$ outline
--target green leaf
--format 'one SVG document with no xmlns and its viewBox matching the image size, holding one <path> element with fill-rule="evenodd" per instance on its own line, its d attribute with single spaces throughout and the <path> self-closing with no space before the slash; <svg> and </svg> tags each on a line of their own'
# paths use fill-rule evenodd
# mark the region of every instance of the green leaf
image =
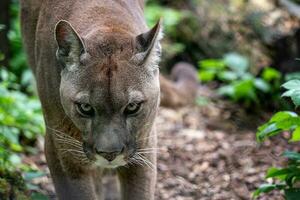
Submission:
<svg viewBox="0 0 300 200">
<path fill-rule="evenodd" d="M 300 105 L 300 80 L 291 80 L 281 86 L 283 87 L 289 90 L 285 92 L 282 96 L 285 97 L 291 97 L 292 100 L 295 105 L 298 106 Z"/>
<path fill-rule="evenodd" d="M 226 66 L 223 60 L 213 59 L 205 59 L 207 60 L 203 60 L 199 62 L 199 67 L 202 69 L 216 69 L 221 70 L 225 68 Z"/>
<path fill-rule="evenodd" d="M 262 184 L 253 194 L 253 198 L 257 198 L 261 193 L 267 193 L 276 189 L 282 189 L 286 186 L 283 184 Z"/>
<path fill-rule="evenodd" d="M 295 112 L 285 111 L 280 111 L 282 112 L 278 112 L 271 118 L 270 122 L 280 122 L 278 121 L 286 120 L 292 117 L 296 117 L 298 116 Z"/>
<path fill-rule="evenodd" d="M 253 80 L 242 80 L 240 81 L 239 81 L 234 84 L 235 92 L 234 97 L 236 100 L 243 99 L 250 99 L 254 101 L 257 101 L 257 98 L 255 89 Z"/>
<path fill-rule="evenodd" d="M 291 96 L 291 98 L 293 102 L 296 106 L 300 106 L 300 90 L 295 90 Z M 300 85 L 299 86 L 300 88 Z"/>
<path fill-rule="evenodd" d="M 16 152 L 21 152 L 23 149 L 21 145 L 12 143 L 10 145 L 11 150 L 15 151 Z"/>
<path fill-rule="evenodd" d="M 25 70 L 22 75 L 21 80 L 21 84 L 23 85 L 27 85 L 31 84 L 34 79 L 34 77 L 31 71 L 32 70 Z"/>
<path fill-rule="evenodd" d="M 289 130 L 295 128 L 295 127 L 300 125 L 300 118 L 298 117 L 290 117 L 290 118 L 276 122 L 276 126 L 280 129 L 285 130 Z"/>
<path fill-rule="evenodd" d="M 284 87 L 286 89 L 300 89 L 300 80 L 293 80 L 289 81 L 282 85 L 282 87 Z"/>
<path fill-rule="evenodd" d="M 298 90 L 294 89 L 289 89 L 291 90 L 288 90 L 281 95 L 283 97 L 290 97 Z M 300 90 L 299 89 L 299 91 L 300 91 Z"/>
<path fill-rule="evenodd" d="M 269 82 L 273 80 L 280 79 L 281 77 L 281 73 L 275 69 L 274 68 L 266 67 L 268 68 L 264 68 L 262 74 L 263 75 L 261 75 L 264 80 Z"/>
<path fill-rule="evenodd" d="M 7 25 L 1 24 L 0 25 L 0 31 L 5 30 L 6 26 Z"/>
<path fill-rule="evenodd" d="M 199 70 L 198 76 L 201 81 L 207 82 L 211 81 L 215 79 L 216 72 L 211 70 Z"/>
<path fill-rule="evenodd" d="M 256 88 L 264 92 L 269 92 L 271 89 L 270 85 L 265 81 L 263 79 L 257 78 L 254 80 L 254 84 Z"/>
<path fill-rule="evenodd" d="M 49 200 L 49 198 L 45 195 L 40 193 L 36 193 L 36 192 L 32 194 L 31 197 L 32 200 Z"/>
<path fill-rule="evenodd" d="M 294 173 L 290 173 L 292 174 L 288 174 L 285 179 L 285 182 L 287 186 L 292 187 L 293 187 L 294 182 L 295 178 L 296 178 Z"/>
<path fill-rule="evenodd" d="M 285 112 L 279 112 L 274 115 L 270 120 L 269 122 L 263 125 L 258 128 L 257 137 L 257 141 L 261 142 L 265 140 L 267 138 L 275 135 L 281 132 L 281 131 L 288 130 L 292 129 L 298 126 L 300 126 L 300 119 L 297 115 L 296 113 L 284 111 Z"/>
<path fill-rule="evenodd" d="M 289 141 L 293 142 L 297 142 L 300 141 L 300 126 L 299 126 L 293 131 L 291 140 Z"/>
<path fill-rule="evenodd" d="M 30 181 L 36 178 L 42 177 L 47 175 L 46 174 L 46 173 L 39 171 L 33 171 L 29 172 L 25 172 L 24 177 L 24 178 L 26 181 Z"/>
<path fill-rule="evenodd" d="M 261 126 L 258 128 L 258 132 L 256 134 L 256 138 L 258 142 L 262 142 L 267 138 L 275 135 L 279 133 L 280 133 L 281 129 L 279 129 L 276 125 L 276 123 L 268 123 Z"/>
<path fill-rule="evenodd" d="M 20 156 L 19 156 L 16 154 L 12 154 L 9 159 L 9 160 L 12 164 L 17 165 L 21 163 L 21 159 Z"/>
<path fill-rule="evenodd" d="M 289 159 L 297 161 L 300 161 L 300 154 L 296 152 L 292 151 L 285 151 L 283 154 L 283 156 Z"/>
<path fill-rule="evenodd" d="M 259 134 L 263 134 L 261 132 L 265 131 L 264 129 L 268 128 L 271 124 L 273 128 L 277 127 L 276 128 L 282 131 L 285 130 L 289 130 L 295 128 L 295 126 L 300 126 L 300 119 L 296 113 L 288 111 L 284 111 L 276 113 L 273 117 L 272 117 L 268 123 L 260 127 L 259 128 Z M 272 125 L 273 124 L 275 125 Z"/>
<path fill-rule="evenodd" d="M 224 62 L 226 65 L 227 66 L 234 71 L 239 73 L 243 73 L 247 71 L 249 67 L 249 62 L 247 58 L 237 53 L 229 53 L 224 56 Z"/>
<path fill-rule="evenodd" d="M 224 71 L 219 73 L 218 74 L 218 78 L 223 81 L 233 81 L 238 79 L 238 75 L 234 72 L 230 71 Z"/>
<path fill-rule="evenodd" d="M 235 92 L 234 87 L 231 85 L 225 85 L 227 86 L 223 86 L 219 88 L 217 92 L 219 95 L 226 96 L 233 96 Z"/>
<path fill-rule="evenodd" d="M 286 175 L 292 172 L 291 171 L 289 168 L 283 168 L 283 169 L 271 167 L 271 168 L 268 169 L 267 173 L 266 178 L 277 178 L 284 179 L 285 176 L 283 175 Z"/>
<path fill-rule="evenodd" d="M 300 189 L 298 188 L 292 188 L 290 189 L 285 189 L 284 191 L 286 198 L 286 200 L 299 200 L 300 198 Z"/>
<path fill-rule="evenodd" d="M 296 79 L 300 80 L 300 72 L 293 72 L 295 73 L 290 73 L 286 74 L 285 79 L 287 81 Z"/>
<path fill-rule="evenodd" d="M 5 55 L 2 53 L 0 53 L 0 61 L 4 60 L 5 59 Z M 1 27 L 1 26 L 0 25 L 0 27 Z"/>
</svg>

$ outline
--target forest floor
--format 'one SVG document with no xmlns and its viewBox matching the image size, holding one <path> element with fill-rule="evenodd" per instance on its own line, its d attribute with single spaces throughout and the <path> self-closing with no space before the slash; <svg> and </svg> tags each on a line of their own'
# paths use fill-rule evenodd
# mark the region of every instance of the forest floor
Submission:
<svg viewBox="0 0 300 200">
<path fill-rule="evenodd" d="M 279 156 L 286 148 L 296 148 L 286 142 L 286 135 L 275 138 L 262 144 L 257 144 L 255 138 L 256 127 L 270 116 L 264 113 L 249 114 L 235 105 L 229 103 L 221 100 L 214 100 L 207 89 L 202 88 L 200 94 L 202 101 L 202 106 L 191 106 L 175 110 L 163 108 L 160 109 L 157 121 L 159 143 L 158 164 L 158 178 L 156 196 L 156 200 L 228 200 L 251 199 L 252 192 L 262 183 L 266 183 L 264 179 L 266 170 L 271 166 L 279 166 L 287 162 Z M 43 192 L 55 198 L 47 167 L 43 156 L 38 155 L 34 158 L 27 158 L 29 162 L 48 174 L 47 176 L 34 180 L 34 184 L 37 184 L 41 188 Z M 285 198 L 278 192 L 274 192 L 257 199 L 264 200 L 280 200 Z M 268 179 L 267 182 L 272 184 L 272 179 Z"/>
</svg>

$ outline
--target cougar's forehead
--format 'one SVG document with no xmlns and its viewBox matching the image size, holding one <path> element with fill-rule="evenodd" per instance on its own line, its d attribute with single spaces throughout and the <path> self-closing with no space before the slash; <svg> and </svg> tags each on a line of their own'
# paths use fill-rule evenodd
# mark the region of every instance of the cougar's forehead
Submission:
<svg viewBox="0 0 300 200">
<path fill-rule="evenodd" d="M 85 39 L 86 51 L 89 56 L 83 59 L 84 70 L 81 70 L 80 80 L 76 81 L 83 83 L 79 89 L 87 91 L 90 95 L 90 101 L 92 101 L 96 104 L 102 103 L 107 105 L 107 107 L 112 106 L 117 109 L 127 103 L 138 90 L 140 96 L 144 95 L 145 85 L 147 81 L 147 70 L 141 66 L 137 66 L 133 64 L 130 61 L 135 52 L 132 38 L 111 35 L 104 38 L 100 36 L 95 36 Z"/>
<path fill-rule="evenodd" d="M 106 84 L 113 86 L 115 81 L 121 81 L 127 87 L 126 83 L 128 76 L 134 79 L 134 68 L 130 63 L 130 61 L 134 54 L 133 39 L 131 38 L 114 35 L 106 36 L 102 36 L 96 35 L 87 39 L 86 40 L 86 51 L 88 55 L 81 60 L 86 67 L 89 78 L 93 80 L 93 82 L 99 82 L 102 86 Z M 133 74 L 130 74 L 129 71 L 133 72 Z M 121 78 L 123 80 L 117 80 Z"/>
<path fill-rule="evenodd" d="M 131 37 L 115 34 L 111 34 L 109 35 L 93 35 L 85 39 L 86 50 L 88 51 L 91 56 L 91 58 L 104 59 L 109 56 L 113 56 L 125 59 L 129 59 L 133 54 L 135 50 L 134 45 L 134 41 L 132 37 Z"/>
<path fill-rule="evenodd" d="M 144 77 L 144 73 L 140 66 L 134 66 L 130 65 L 128 61 L 119 59 L 113 55 L 105 58 L 101 60 L 97 63 L 87 66 L 85 71 L 81 73 L 81 77 L 76 81 L 83 83 L 77 90 L 85 91 L 87 95 L 91 104 L 96 105 L 103 108 L 104 107 L 111 111 L 114 110 L 118 110 L 129 102 L 136 99 L 143 100 L 145 97 L 145 85 L 142 83 L 145 81 Z"/>
<path fill-rule="evenodd" d="M 92 82 L 97 83 L 102 86 L 106 85 L 113 88 L 119 86 L 125 89 L 133 84 L 138 83 L 142 79 L 143 71 L 140 66 L 138 66 L 131 64 L 130 59 L 122 59 L 117 55 L 109 55 L 104 58 L 98 59 L 98 62 L 96 62 L 87 67 L 88 73 Z"/>
</svg>

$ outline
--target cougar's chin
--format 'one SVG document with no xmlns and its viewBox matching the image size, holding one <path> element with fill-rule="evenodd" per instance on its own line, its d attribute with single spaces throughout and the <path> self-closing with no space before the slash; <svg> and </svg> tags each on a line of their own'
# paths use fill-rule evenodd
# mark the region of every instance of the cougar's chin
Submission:
<svg viewBox="0 0 300 200">
<path fill-rule="evenodd" d="M 127 163 L 124 158 L 124 155 L 118 155 L 114 160 L 110 161 L 106 160 L 106 159 L 99 155 L 96 155 L 95 158 L 94 164 L 96 167 L 107 168 L 115 168 L 123 166 L 125 166 Z"/>
</svg>

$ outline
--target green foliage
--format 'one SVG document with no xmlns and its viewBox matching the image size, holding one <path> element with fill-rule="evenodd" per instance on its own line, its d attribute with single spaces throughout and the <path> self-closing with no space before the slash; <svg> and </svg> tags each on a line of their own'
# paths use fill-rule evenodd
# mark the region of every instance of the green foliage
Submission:
<svg viewBox="0 0 300 200">
<path fill-rule="evenodd" d="M 15 78 L 15 75 L 1 68 L 0 71 L 2 81 L 0 84 L 0 152 L 0 166 L 6 166 L 6 168 L 11 168 L 16 166 L 16 164 L 20 164 L 20 159 L 16 153 L 24 150 L 24 147 L 20 143 L 20 135 L 30 140 L 34 139 L 39 134 L 44 133 L 43 121 L 42 117 L 40 104 L 37 98 L 28 96 L 20 91 L 15 90 L 21 88 L 18 84 L 14 82 Z"/>
<path fill-rule="evenodd" d="M 162 6 L 155 4 L 151 4 L 146 6 L 145 11 L 146 15 L 145 15 L 147 23 L 148 23 L 150 27 L 154 26 L 161 17 L 163 19 L 164 27 L 164 31 L 167 33 L 173 34 L 176 33 L 176 25 L 179 23 L 183 16 L 183 13 L 180 12 L 174 9 L 162 7 Z"/>
<path fill-rule="evenodd" d="M 300 4 L 300 0 L 291 0 L 294 2 L 298 4 Z"/>
<path fill-rule="evenodd" d="M 15 171 L 14 172 L 4 169 L 0 168 L 0 195 L 1 199 L 6 200 L 12 199 L 11 196 L 15 197 L 13 199 L 22 200 L 29 200 L 29 198 L 27 194 L 26 187 L 25 183 L 20 173 Z"/>
<path fill-rule="evenodd" d="M 248 106 L 254 103 L 261 103 L 259 96 L 268 94 L 274 96 L 278 95 L 279 85 L 280 87 L 281 74 L 277 70 L 268 67 L 263 69 L 261 76 L 257 77 L 249 72 L 249 62 L 247 58 L 236 53 L 230 53 L 225 55 L 223 59 L 213 59 L 203 60 L 199 62 L 199 78 L 204 82 L 209 82 L 214 80 L 219 82 L 222 84 L 220 88 L 218 88 L 218 92 L 220 95 L 228 97 L 232 100 L 236 102 L 241 102 Z"/>
<path fill-rule="evenodd" d="M 30 184 L 31 180 L 38 177 L 46 175 L 22 163 L 22 160 L 20 154 L 32 151 L 32 147 L 25 145 L 26 141 L 32 141 L 36 140 L 37 136 L 44 133 L 44 128 L 40 102 L 38 101 L 37 97 L 26 94 L 21 92 L 21 85 L 16 82 L 16 75 L 2 68 L 0 71 L 0 80 L 1 78 L 0 87 L 0 196 L 3 197 L 13 194 L 18 199 L 29 199 L 26 190 L 28 189 L 35 190 L 39 189 L 35 186 Z M 26 181 L 26 186 L 24 182 L 24 188 L 20 189 L 16 182 L 11 180 L 18 180 L 22 182 Z M 16 174 L 15 171 L 21 171 L 24 176 L 24 181 L 21 176 Z M 43 196 L 42 194 L 36 193 L 32 193 L 37 197 Z M 5 174 L 13 174 L 13 179 L 8 176 Z M 46 199 L 44 198 L 33 198 L 33 195 L 30 199 Z M 1 174 L 1 170 L 5 171 Z"/>
<path fill-rule="evenodd" d="M 163 23 L 163 31 L 166 36 L 164 39 L 163 44 L 163 49 L 167 49 L 163 53 L 164 60 L 165 59 L 170 59 L 184 51 L 186 47 L 185 43 L 177 40 L 178 36 L 178 30 L 177 30 L 179 23 L 183 21 L 185 18 L 189 17 L 189 12 L 187 11 L 181 11 L 160 5 L 159 2 L 149 2 L 145 8 L 145 16 L 147 23 L 150 26 L 148 27 L 152 27 L 159 21 L 157 20 L 162 19 Z"/>
<path fill-rule="evenodd" d="M 300 188 L 297 187 L 297 183 L 299 183 L 300 179 L 300 154 L 296 152 L 290 151 L 286 151 L 281 155 L 289 160 L 288 165 L 283 168 L 277 168 L 273 167 L 269 169 L 267 173 L 266 178 L 272 178 L 277 180 L 281 183 L 277 184 L 264 184 L 259 187 L 253 194 L 256 199 L 261 193 L 265 193 L 269 192 L 273 190 L 283 190 L 287 200 L 293 200 L 300 199 Z M 277 113 L 266 123 L 258 128 L 257 137 L 257 142 L 262 142 L 269 137 L 277 135 L 285 131 L 291 132 L 290 142 L 300 142 L 300 117 L 294 112 L 286 111 L 282 111 Z M 281 86 L 287 90 L 282 96 L 291 98 L 296 106 L 300 105 L 299 103 L 300 95 L 299 89 L 300 87 L 300 80 L 291 80 Z"/>
<path fill-rule="evenodd" d="M 285 76 L 285 80 L 287 81 L 294 80 L 300 80 L 300 72 L 292 72 L 294 73 L 290 73 Z"/>
<path fill-rule="evenodd" d="M 9 63 L 10 71 L 14 73 L 17 77 L 22 77 L 23 71 L 27 70 L 28 66 L 27 65 L 25 53 L 22 48 L 22 43 L 20 27 L 19 12 L 19 6 L 18 1 L 14 0 L 13 0 L 10 7 L 10 16 L 11 14 L 10 28 L 8 36 L 10 43 L 10 53 L 11 55 Z"/>
<path fill-rule="evenodd" d="M 263 184 L 253 193 L 253 197 L 256 198 L 262 193 L 267 193 L 276 189 L 280 189 L 279 190 L 284 188 L 284 184 Z"/>
<path fill-rule="evenodd" d="M 298 183 L 300 179 L 300 167 L 299 169 L 300 161 L 300 154 L 295 152 L 286 151 L 283 155 L 285 157 L 289 159 L 289 162 L 287 167 L 283 168 L 278 168 L 272 167 L 268 169 L 266 176 L 266 178 L 273 178 L 281 182 L 277 184 L 263 184 L 253 193 L 253 197 L 255 198 L 259 196 L 259 195 L 263 193 L 267 193 L 274 190 L 284 190 L 285 195 L 287 200 L 291 200 L 298 199 L 300 198 L 300 189 L 295 187 L 296 183 Z"/>
<path fill-rule="evenodd" d="M 279 133 L 283 131 L 293 131 L 292 133 L 292 137 L 291 141 L 298 141 L 297 139 L 299 136 L 299 132 L 298 125 L 300 128 L 300 118 L 296 113 L 287 111 L 282 111 L 284 112 L 279 112 L 274 115 L 267 123 L 263 125 L 258 128 L 257 137 L 258 142 L 262 142 L 267 138 L 271 136 L 277 135 Z"/>
<path fill-rule="evenodd" d="M 286 97 L 290 97 L 295 105 L 298 106 L 300 105 L 300 80 L 291 80 L 281 86 L 288 90 L 281 96 Z"/>
<path fill-rule="evenodd" d="M 17 88 L 27 93 L 33 94 L 34 90 L 33 82 L 32 82 L 34 79 L 32 74 L 28 67 L 25 53 L 22 47 L 22 41 L 20 28 L 19 11 L 19 4 L 17 0 L 12 0 L 10 7 L 10 29 L 8 34 L 9 42 L 10 55 L 9 60 L 9 66 L 6 67 L 8 67 L 10 72 L 14 75 L 14 82 L 18 83 L 20 88 Z M 1 59 L 1 55 L 0 53 L 0 57 Z"/>
<path fill-rule="evenodd" d="M 45 199 L 45 196 L 37 192 L 33 192 L 31 198 L 27 189 L 34 191 L 38 190 L 36 185 L 31 184 L 32 179 L 44 175 L 40 171 L 22 163 L 22 158 L 21 154 L 35 152 L 35 149 L 31 145 L 35 143 L 38 135 L 44 133 L 44 125 L 40 103 L 34 93 L 33 76 L 27 65 L 24 52 L 22 48 L 19 19 L 19 9 L 17 0 L 12 0 L 10 8 L 11 21 L 10 28 L 8 35 L 10 48 L 9 66 L 1 66 L 0 71 L 0 199 L 10 199 L 12 196 L 16 199 Z M 5 57 L 0 51 L 0 60 Z"/>
</svg>

